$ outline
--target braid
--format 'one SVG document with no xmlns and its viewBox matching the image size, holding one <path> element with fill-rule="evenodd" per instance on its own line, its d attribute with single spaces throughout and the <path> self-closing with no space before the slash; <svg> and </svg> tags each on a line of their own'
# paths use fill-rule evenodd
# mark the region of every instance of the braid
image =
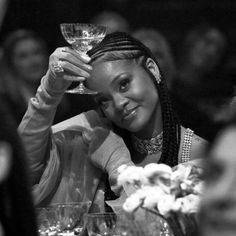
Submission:
<svg viewBox="0 0 236 236">
<path fill-rule="evenodd" d="M 142 58 L 142 65 L 152 79 L 157 89 L 159 96 L 160 100 L 163 119 L 163 147 L 160 162 L 168 164 L 170 166 L 174 166 L 178 164 L 178 153 L 180 141 L 180 126 L 173 110 L 171 101 L 168 92 L 164 78 L 162 78 L 160 83 L 157 83 L 156 79 L 152 73 L 146 68 L 145 62 L 148 57 L 153 59 L 158 66 L 158 63 L 149 48 L 148 48 L 143 44 L 139 41 L 127 34 L 122 32 L 115 32 L 110 34 L 109 34 L 104 38 L 102 42 L 89 51 L 88 54 L 91 58 L 91 62 L 98 61 L 107 61 L 127 59 L 137 59 Z M 129 132 L 118 127 L 114 125 L 115 127 L 114 131 L 121 135 L 129 149 L 131 147 L 130 142 L 131 144 L 130 136 Z"/>
<path fill-rule="evenodd" d="M 160 163 L 164 163 L 172 167 L 178 164 L 178 154 L 180 142 L 180 125 L 173 109 L 171 100 L 169 95 L 168 90 L 165 79 L 161 75 L 161 81 L 159 84 L 153 74 L 146 68 L 145 63 L 145 58 L 142 63 L 146 71 L 150 76 L 157 89 L 161 105 L 162 114 L 163 122 L 163 140 L 162 153 L 161 157 L 159 161 Z M 152 59 L 156 62 L 157 66 L 158 64 L 155 58 Z"/>
<path fill-rule="evenodd" d="M 162 155 L 159 162 L 167 164 L 172 167 L 178 164 L 178 155 L 180 140 L 180 126 L 178 123 L 177 119 L 173 110 L 169 95 L 167 92 L 165 81 L 162 79 L 161 83 L 157 86 L 161 104 L 162 109 L 163 121 L 163 142 Z"/>
</svg>

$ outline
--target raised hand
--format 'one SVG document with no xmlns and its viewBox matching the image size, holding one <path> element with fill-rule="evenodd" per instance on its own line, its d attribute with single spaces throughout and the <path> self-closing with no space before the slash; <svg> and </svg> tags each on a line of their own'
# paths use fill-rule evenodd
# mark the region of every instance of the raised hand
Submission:
<svg viewBox="0 0 236 236">
<path fill-rule="evenodd" d="M 64 93 L 73 81 L 77 81 L 78 82 L 82 80 L 86 80 L 90 75 L 91 69 L 92 71 L 92 66 L 88 64 L 90 60 L 89 56 L 85 55 L 81 55 L 77 52 L 75 52 L 72 48 L 68 47 L 60 47 L 55 50 L 49 57 L 49 67 L 47 75 L 47 88 L 49 93 Z"/>
</svg>

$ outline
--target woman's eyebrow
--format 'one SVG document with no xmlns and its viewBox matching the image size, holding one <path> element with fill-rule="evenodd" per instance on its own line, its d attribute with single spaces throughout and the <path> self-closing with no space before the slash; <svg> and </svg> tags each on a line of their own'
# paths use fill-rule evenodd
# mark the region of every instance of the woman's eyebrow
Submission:
<svg viewBox="0 0 236 236">
<path fill-rule="evenodd" d="M 128 72 L 124 72 L 120 74 L 119 74 L 116 76 L 114 78 L 111 82 L 111 84 L 110 82 L 111 86 L 114 86 L 117 82 L 117 80 L 122 79 L 124 77 L 125 78 L 128 74 Z"/>
</svg>

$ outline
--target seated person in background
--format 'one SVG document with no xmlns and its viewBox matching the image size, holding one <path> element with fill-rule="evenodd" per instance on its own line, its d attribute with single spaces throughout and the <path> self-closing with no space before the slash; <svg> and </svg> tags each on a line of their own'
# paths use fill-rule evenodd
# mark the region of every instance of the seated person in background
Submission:
<svg viewBox="0 0 236 236">
<path fill-rule="evenodd" d="M 135 30 L 131 35 L 139 40 L 152 51 L 153 55 L 155 56 L 161 71 L 161 74 L 165 77 L 168 89 L 171 90 L 172 82 L 175 75 L 175 69 L 176 71 L 174 59 L 171 49 L 170 45 L 167 39 L 162 33 L 157 30 L 153 28 L 140 28 Z"/>
<path fill-rule="evenodd" d="M 160 71 L 156 59 L 148 48 L 128 34 L 120 32 L 115 32 L 107 35 L 101 43 L 88 52 L 88 56 L 82 56 L 69 47 L 57 48 L 51 56 L 47 73 L 42 79 L 35 97 L 31 99 L 28 109 L 19 127 L 19 131 L 27 151 L 29 164 L 31 169 L 31 179 L 34 186 L 36 205 L 45 205 L 55 202 L 90 200 L 100 202 L 104 200 L 102 188 L 102 176 L 104 172 L 108 174 L 110 186 L 115 194 L 120 195 L 116 185 L 117 169 L 122 164 L 143 166 L 149 163 L 165 163 L 172 167 L 179 163 L 191 161 L 202 156 L 202 151 L 206 144 L 205 140 L 194 134 L 192 130 L 181 126 L 174 114 L 166 85 L 165 78 L 160 76 Z M 94 97 L 98 106 L 97 110 L 88 111 L 56 125 L 52 127 L 52 122 L 58 105 L 71 82 L 81 77 L 85 77 L 85 82 L 87 87 L 98 92 Z M 105 200 L 110 199 L 106 194 Z M 128 188 L 125 193 L 130 193 Z"/>
<path fill-rule="evenodd" d="M 217 131 L 222 126 L 221 121 L 217 118 L 220 112 L 224 114 L 224 107 L 231 99 L 233 95 L 233 85 L 231 82 L 231 76 L 226 68 L 228 61 L 228 51 L 229 47 L 227 39 L 222 31 L 215 26 L 207 25 L 202 25 L 192 29 L 186 34 L 177 60 L 178 64 L 177 65 L 178 71 L 176 77 L 173 81 L 173 88 L 171 91 L 172 99 L 177 113 L 182 124 L 194 130 L 200 136 L 208 140 L 212 139 Z"/>
<path fill-rule="evenodd" d="M 221 129 L 209 147 L 206 160 L 206 169 L 205 180 L 206 178 L 205 190 L 201 205 L 200 218 L 200 226 L 201 232 L 200 236 L 231 236 L 236 235 L 236 144 L 235 146 L 236 138 L 236 113 L 234 113 L 234 117 Z"/>
<path fill-rule="evenodd" d="M 48 64 L 48 51 L 46 43 L 42 37 L 36 32 L 26 29 L 18 29 L 9 33 L 5 38 L 2 44 L 2 54 L 0 68 L 0 93 L 1 99 L 4 99 L 8 104 L 9 109 L 18 124 L 19 124 L 27 108 L 30 98 L 33 97 L 40 83 L 42 76 L 46 73 Z M 65 105 L 65 98 L 63 98 L 63 102 L 60 104 L 60 108 L 56 117 L 57 121 L 64 115 L 63 113 L 68 106 Z"/>
</svg>

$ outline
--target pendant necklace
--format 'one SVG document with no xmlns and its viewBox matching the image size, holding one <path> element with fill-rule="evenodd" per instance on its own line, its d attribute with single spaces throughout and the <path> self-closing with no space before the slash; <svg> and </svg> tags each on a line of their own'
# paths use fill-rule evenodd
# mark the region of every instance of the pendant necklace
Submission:
<svg viewBox="0 0 236 236">
<path fill-rule="evenodd" d="M 158 152 L 162 151 L 163 137 L 163 130 L 162 132 L 158 134 L 154 137 L 150 139 L 141 139 L 137 137 L 134 135 L 132 135 L 132 141 L 136 150 L 140 153 L 143 154 L 147 154 L 149 155 L 154 154 Z"/>
</svg>

